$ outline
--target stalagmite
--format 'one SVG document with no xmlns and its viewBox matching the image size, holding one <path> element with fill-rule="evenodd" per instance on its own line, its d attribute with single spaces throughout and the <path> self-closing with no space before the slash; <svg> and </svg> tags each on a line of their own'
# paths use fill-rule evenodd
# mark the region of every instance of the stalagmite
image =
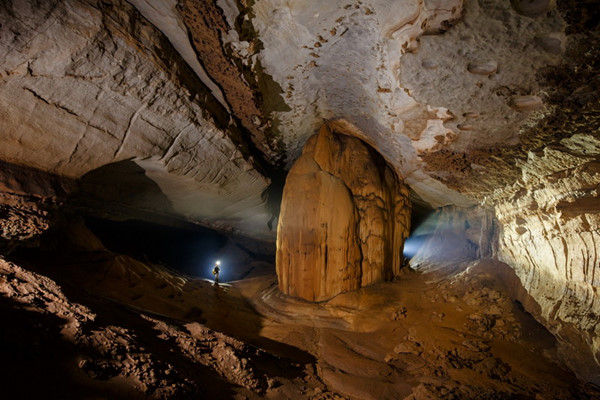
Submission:
<svg viewBox="0 0 600 400">
<path fill-rule="evenodd" d="M 325 124 L 318 134 L 308 140 L 301 156 L 292 168 L 286 180 L 278 229 L 277 246 L 277 271 L 280 290 L 286 294 L 312 301 L 323 301 L 345 291 L 354 290 L 380 281 L 389 280 L 398 275 L 401 267 L 403 243 L 409 232 L 410 214 L 408 191 L 382 157 L 361 140 L 331 131 Z"/>
</svg>

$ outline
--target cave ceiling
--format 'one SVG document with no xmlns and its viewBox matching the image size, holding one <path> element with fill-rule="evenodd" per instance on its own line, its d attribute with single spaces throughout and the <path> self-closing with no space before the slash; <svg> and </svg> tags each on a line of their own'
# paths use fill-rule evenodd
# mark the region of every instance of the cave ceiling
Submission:
<svg viewBox="0 0 600 400">
<path fill-rule="evenodd" d="M 56 0 L 48 1 L 2 1 L 0 110 L 3 126 L 0 160 L 73 179 L 82 179 L 101 167 L 131 161 L 159 187 L 171 206 L 152 209 L 152 199 L 142 202 L 149 212 L 170 213 L 214 227 L 229 228 L 260 237 L 274 237 L 272 218 L 277 211 L 268 188 L 280 185 L 286 171 L 299 156 L 304 143 L 326 120 L 337 130 L 361 138 L 381 153 L 417 195 L 432 207 L 497 202 L 541 176 L 597 165 L 599 141 L 598 22 L 593 2 L 460 0 L 344 1 L 219 0 L 211 1 L 175 0 Z M 135 170 L 128 168 L 98 175 L 110 183 Z"/>
</svg>

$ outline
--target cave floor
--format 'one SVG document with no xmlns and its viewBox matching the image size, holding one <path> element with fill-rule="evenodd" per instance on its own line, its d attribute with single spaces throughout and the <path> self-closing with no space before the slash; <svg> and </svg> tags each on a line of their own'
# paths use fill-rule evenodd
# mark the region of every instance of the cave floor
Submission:
<svg viewBox="0 0 600 400">
<path fill-rule="evenodd" d="M 509 296 L 515 279 L 509 267 L 493 260 L 477 260 L 445 273 L 428 274 L 409 270 L 395 282 L 379 284 L 316 304 L 282 296 L 276 289 L 276 277 L 271 275 L 215 286 L 212 282 L 180 275 L 157 265 L 143 263 L 129 257 L 98 249 L 54 257 L 42 254 L 0 260 L 0 297 L 3 319 L 1 329 L 2 384 L 10 398 L 126 398 L 345 399 L 600 399 L 598 389 L 577 380 L 575 376 L 558 362 L 556 340 Z"/>
</svg>

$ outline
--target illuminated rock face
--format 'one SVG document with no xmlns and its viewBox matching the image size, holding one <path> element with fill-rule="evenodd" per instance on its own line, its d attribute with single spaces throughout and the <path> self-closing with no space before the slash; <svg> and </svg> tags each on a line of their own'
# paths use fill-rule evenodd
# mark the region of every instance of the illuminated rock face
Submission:
<svg viewBox="0 0 600 400">
<path fill-rule="evenodd" d="M 497 229 L 497 223 L 492 210 L 476 206 L 466 208 L 464 207 L 449 206 L 438 209 L 422 224 L 413 232 L 415 239 L 408 239 L 420 247 L 410 262 L 411 266 L 422 270 L 433 271 L 437 269 L 442 269 L 447 273 L 449 264 L 457 265 L 461 263 L 483 258 L 489 258 L 494 256 L 496 249 L 495 233 Z M 408 242 L 407 247 L 410 251 L 412 243 Z M 420 237 L 427 237 L 427 239 L 417 239 Z"/>
<path fill-rule="evenodd" d="M 329 127 L 323 126 L 318 134 L 308 140 L 301 156 L 293 166 L 286 180 L 278 229 L 276 263 L 280 289 L 283 293 L 312 301 L 326 300 L 342 292 L 353 290 L 377 282 L 391 279 L 398 274 L 402 263 L 402 248 L 409 231 L 410 217 L 410 207 L 407 188 L 401 183 L 382 157 L 359 139 L 330 131 Z"/>
<path fill-rule="evenodd" d="M 0 3 L 0 52 L 2 59 L 0 70 L 0 160 L 20 166 L 29 167 L 70 180 L 78 180 L 94 170 L 103 198 L 102 208 L 145 209 L 154 214 L 168 214 L 170 218 L 181 218 L 217 228 L 250 231 L 270 240 L 275 236 L 266 227 L 270 216 L 261 195 L 270 181 L 255 169 L 250 157 L 236 147 L 235 133 L 228 131 L 230 116 L 167 39 L 126 1 L 91 2 L 72 0 L 42 2 L 7 1 Z M 133 188 L 139 183 L 153 181 L 161 198 L 168 200 L 169 206 L 153 195 L 126 196 L 114 189 L 122 178 L 128 179 L 124 187 Z M 10 174 L 24 177 L 31 172 L 13 167 Z M 249 210 L 246 218 L 242 209 Z"/>
<path fill-rule="evenodd" d="M 559 338 L 559 356 L 581 377 L 595 383 L 600 383 L 600 327 L 598 316 L 600 312 L 600 252 L 600 222 L 598 186 L 600 179 L 600 139 L 588 134 L 576 134 L 569 138 L 561 140 L 560 144 L 537 153 L 530 152 L 526 161 L 522 165 L 522 181 L 503 192 L 496 207 L 496 215 L 503 228 L 499 240 L 500 259 L 512 266 L 535 303 L 526 309 Z"/>
</svg>

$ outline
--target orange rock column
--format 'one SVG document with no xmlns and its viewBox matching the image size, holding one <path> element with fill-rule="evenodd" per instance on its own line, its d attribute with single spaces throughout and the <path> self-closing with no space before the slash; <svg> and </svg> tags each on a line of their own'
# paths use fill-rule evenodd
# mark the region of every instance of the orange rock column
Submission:
<svg viewBox="0 0 600 400">
<path fill-rule="evenodd" d="M 401 268 L 403 244 L 409 232 L 410 216 L 410 204 L 406 187 L 378 153 L 368 145 L 357 138 L 333 132 L 324 124 L 319 133 L 308 140 L 300 157 L 289 172 L 284 190 L 278 228 L 276 263 L 280 290 L 286 294 L 312 301 L 323 301 L 343 292 L 352 290 L 397 276 Z"/>
</svg>

